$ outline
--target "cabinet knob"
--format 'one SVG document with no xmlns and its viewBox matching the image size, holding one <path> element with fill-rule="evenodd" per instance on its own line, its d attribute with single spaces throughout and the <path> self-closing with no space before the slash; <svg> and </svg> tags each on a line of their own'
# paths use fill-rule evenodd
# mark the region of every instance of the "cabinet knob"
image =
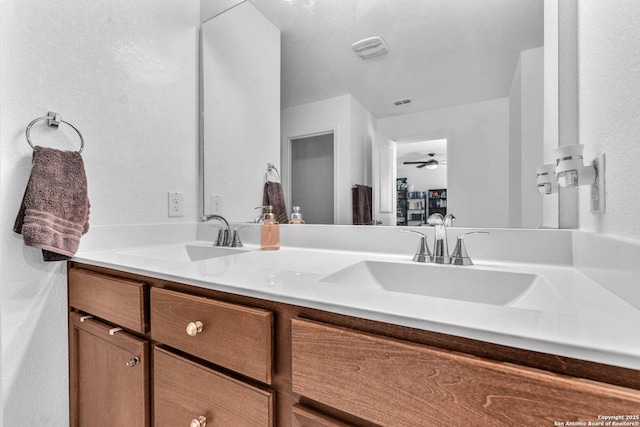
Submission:
<svg viewBox="0 0 640 427">
<path fill-rule="evenodd" d="M 139 363 L 139 359 L 138 357 L 134 357 L 130 359 L 129 359 L 127 363 L 127 366 L 130 367 L 134 367 Z"/>
<path fill-rule="evenodd" d="M 203 330 L 203 325 L 201 321 L 197 321 L 195 322 L 191 322 L 187 325 L 186 330 L 188 335 L 191 336 L 195 336 Z"/>
<path fill-rule="evenodd" d="M 207 421 L 206 417 L 202 416 L 200 416 L 196 419 L 193 419 L 190 424 L 190 427 L 206 427 Z"/>
</svg>

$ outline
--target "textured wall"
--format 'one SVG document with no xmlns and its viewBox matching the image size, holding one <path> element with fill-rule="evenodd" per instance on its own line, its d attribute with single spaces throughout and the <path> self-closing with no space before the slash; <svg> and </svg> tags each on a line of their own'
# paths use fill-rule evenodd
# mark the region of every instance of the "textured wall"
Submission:
<svg viewBox="0 0 640 427">
<path fill-rule="evenodd" d="M 198 37 L 199 7 L 197 3 L 174 0 L 100 0 L 92 1 L 70 0 L 53 4 L 43 0 L 1 0 L 0 5 L 0 125 L 0 236 L 0 290 L 1 294 L 3 419 L 5 425 L 27 425 L 68 426 L 66 287 L 64 263 L 44 264 L 38 250 L 26 247 L 11 230 L 31 167 L 31 150 L 24 138 L 25 127 L 32 120 L 53 110 L 78 127 L 85 137 L 86 145 L 83 155 L 88 178 L 91 203 L 91 225 L 167 223 L 167 190 L 184 191 L 185 215 L 174 222 L 194 222 L 197 209 L 197 149 Z M 79 142 L 75 134 L 64 126 L 55 131 L 39 124 L 31 130 L 35 143 L 65 149 L 77 149 Z"/>
<path fill-rule="evenodd" d="M 638 78 L 640 74 L 640 26 L 640 2 L 633 0 L 604 0 L 594 1 L 580 0 L 579 5 L 579 85 L 580 142 L 585 145 L 585 160 L 589 161 L 602 152 L 606 153 L 607 206 L 605 214 L 591 214 L 590 210 L 588 186 L 580 189 L 580 229 L 640 239 L 640 166 L 640 86 Z"/>
</svg>

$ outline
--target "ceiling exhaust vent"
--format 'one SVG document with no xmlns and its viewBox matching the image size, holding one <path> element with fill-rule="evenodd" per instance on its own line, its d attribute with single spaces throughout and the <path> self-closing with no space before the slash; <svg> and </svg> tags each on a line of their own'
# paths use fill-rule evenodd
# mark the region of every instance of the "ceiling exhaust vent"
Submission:
<svg viewBox="0 0 640 427">
<path fill-rule="evenodd" d="M 377 57 L 382 55 L 388 52 L 388 48 L 385 42 L 382 38 L 378 36 L 373 36 L 353 43 L 351 47 L 358 56 L 363 59 L 369 59 Z"/>
</svg>

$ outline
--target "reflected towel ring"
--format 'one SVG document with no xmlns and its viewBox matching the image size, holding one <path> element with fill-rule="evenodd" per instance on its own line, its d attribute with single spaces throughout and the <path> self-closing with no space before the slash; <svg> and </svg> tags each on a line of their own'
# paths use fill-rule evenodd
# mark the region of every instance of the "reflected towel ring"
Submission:
<svg viewBox="0 0 640 427">
<path fill-rule="evenodd" d="M 274 173 L 277 178 L 276 181 L 270 181 L 273 182 L 280 182 L 280 175 L 278 170 L 274 164 L 268 163 L 267 165 L 267 169 L 265 173 L 265 182 L 270 182 L 269 177 L 268 178 L 269 173 Z"/>
<path fill-rule="evenodd" d="M 27 127 L 25 132 L 27 141 L 33 150 L 34 146 L 30 137 L 30 131 L 32 126 L 36 123 L 43 120 L 49 120 L 49 126 L 57 127 L 61 123 L 65 123 L 76 131 L 80 137 L 81 145 L 77 153 L 82 153 L 84 146 L 84 139 L 82 135 L 78 129 L 74 126 L 68 122 L 61 119 L 59 115 L 55 113 L 49 112 L 47 116 L 38 118 L 32 121 Z"/>
</svg>

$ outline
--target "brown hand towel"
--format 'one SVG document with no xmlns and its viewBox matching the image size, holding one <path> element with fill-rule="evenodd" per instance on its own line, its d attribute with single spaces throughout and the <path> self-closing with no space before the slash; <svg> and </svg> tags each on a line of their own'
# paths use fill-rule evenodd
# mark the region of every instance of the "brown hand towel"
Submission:
<svg viewBox="0 0 640 427">
<path fill-rule="evenodd" d="M 274 209 L 274 212 L 277 222 L 281 224 L 289 224 L 285 203 L 283 188 L 281 183 L 268 181 L 265 184 L 263 191 L 263 205 L 272 205 Z"/>
<path fill-rule="evenodd" d="M 50 148 L 35 146 L 33 154 L 33 164 L 31 173 L 13 229 L 16 233 L 23 235 L 25 245 L 42 249 L 44 261 L 53 261 L 69 259 L 77 252 L 81 236 L 89 230 L 89 205 L 86 177 L 82 158 L 79 152 L 62 151 Z"/>
<path fill-rule="evenodd" d="M 362 185 L 358 185 L 352 189 L 352 221 L 353 225 L 372 225 L 372 187 Z"/>
</svg>

